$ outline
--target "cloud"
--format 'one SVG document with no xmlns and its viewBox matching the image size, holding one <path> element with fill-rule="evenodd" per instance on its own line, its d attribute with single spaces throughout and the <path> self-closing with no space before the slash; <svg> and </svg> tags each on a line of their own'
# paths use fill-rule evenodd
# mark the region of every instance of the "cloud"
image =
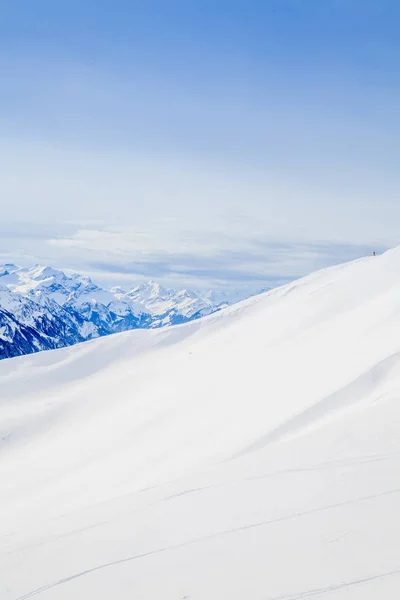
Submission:
<svg viewBox="0 0 400 600">
<path fill-rule="evenodd" d="M 168 286 L 175 287 L 251 290 L 278 285 L 294 279 L 317 269 L 370 254 L 373 250 L 382 251 L 386 246 L 382 244 L 351 243 L 317 239 L 313 241 L 292 236 L 273 236 L 263 222 L 242 216 L 235 219 L 214 219 L 209 222 L 199 220 L 195 226 L 185 218 L 155 218 L 151 223 L 143 221 L 135 227 L 107 227 L 100 222 L 66 223 L 62 224 L 25 222 L 0 225 L 0 263 L 11 262 L 24 265 L 48 264 L 57 268 L 85 273 L 104 285 L 132 286 L 140 280 L 155 279 Z"/>
<path fill-rule="evenodd" d="M 256 288 L 279 285 L 317 269 L 372 253 L 372 248 L 362 244 L 347 244 L 327 242 L 310 243 L 291 241 L 276 241 L 258 231 L 248 231 L 235 234 L 230 228 L 226 231 L 215 224 L 213 230 L 199 229 L 193 231 L 172 227 L 170 223 L 159 229 L 116 228 L 112 230 L 84 229 L 77 231 L 71 236 L 47 240 L 49 246 L 64 254 L 66 260 L 76 262 L 78 257 L 82 257 L 82 269 L 103 280 L 126 281 L 154 278 L 168 285 L 176 286 L 221 288 L 228 287 L 238 289 L 249 287 Z M 381 246 L 373 249 L 383 250 Z"/>
</svg>

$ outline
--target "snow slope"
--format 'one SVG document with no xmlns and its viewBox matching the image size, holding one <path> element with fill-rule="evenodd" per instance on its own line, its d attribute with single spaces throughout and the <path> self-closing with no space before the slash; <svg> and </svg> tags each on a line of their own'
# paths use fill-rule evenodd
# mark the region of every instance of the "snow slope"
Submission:
<svg viewBox="0 0 400 600">
<path fill-rule="evenodd" d="M 311 598 L 357 600 L 396 599 L 400 590 L 400 318 L 400 248 L 385 254 L 330 268 L 192 323 L 161 330 L 135 330 L 57 350 L 0 362 L 0 566 L 0 599 L 22 600 L 33 597 L 55 600 L 76 598 L 166 600 L 288 600 Z"/>
</svg>

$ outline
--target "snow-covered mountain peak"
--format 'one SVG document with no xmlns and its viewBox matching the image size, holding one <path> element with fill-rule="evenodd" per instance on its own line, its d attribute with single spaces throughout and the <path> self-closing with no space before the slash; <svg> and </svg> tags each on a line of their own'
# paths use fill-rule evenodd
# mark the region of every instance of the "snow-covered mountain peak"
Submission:
<svg viewBox="0 0 400 600">
<path fill-rule="evenodd" d="M 62 280 L 67 278 L 64 272 L 59 270 L 54 269 L 48 266 L 38 265 L 34 266 L 22 271 L 26 273 L 26 278 L 28 279 L 40 281 L 46 281 L 49 279 Z"/>
<path fill-rule="evenodd" d="M 143 305 L 150 314 L 162 325 L 177 323 L 183 320 L 193 318 L 194 315 L 203 316 L 214 309 L 196 294 L 185 289 L 175 291 L 175 290 L 165 288 L 155 281 L 150 281 L 140 284 L 133 289 L 125 296 L 136 303 Z"/>
<path fill-rule="evenodd" d="M 157 300 L 164 300 L 170 298 L 171 292 L 153 280 L 149 280 L 149 281 L 139 284 L 129 291 L 127 295 L 128 296 L 138 302 L 145 304 L 152 301 Z"/>
<path fill-rule="evenodd" d="M 68 278 L 63 271 L 57 270 L 47 266 L 35 265 L 35 266 L 24 268 L 17 268 L 4 274 L 2 278 L 3 283 L 13 290 L 19 293 L 26 294 L 32 293 L 36 290 L 41 289 L 47 289 L 50 291 L 54 291 L 62 289 L 67 285 Z"/>
<path fill-rule="evenodd" d="M 154 328 L 183 323 L 210 314 L 222 306 L 187 289 L 176 290 L 168 289 L 157 282 L 152 280 L 140 283 L 127 293 L 120 287 L 115 287 L 109 290 L 97 285 L 90 277 L 76 273 L 69 274 L 49 266 L 37 265 L 21 268 L 11 264 L 2 266 L 0 273 L 0 283 L 7 292 L 0 296 L 0 308 L 7 306 L 18 312 L 20 318 L 35 312 L 34 321 L 28 320 L 31 326 L 33 322 L 40 328 L 40 320 L 46 312 L 53 313 L 60 319 L 72 320 L 74 324 L 69 326 L 69 331 L 75 328 L 77 341 L 139 327 Z M 34 302 L 37 308 L 33 310 L 31 306 L 26 312 L 18 309 L 21 303 L 28 305 L 27 300 Z M 65 338 L 70 344 L 74 337 L 72 333 L 66 339 L 63 335 L 53 343 L 62 344 Z"/>
<path fill-rule="evenodd" d="M 198 299 L 198 297 L 195 293 L 188 290 L 184 288 L 184 289 L 179 290 L 175 293 L 173 295 L 178 298 L 183 298 Z"/>
</svg>

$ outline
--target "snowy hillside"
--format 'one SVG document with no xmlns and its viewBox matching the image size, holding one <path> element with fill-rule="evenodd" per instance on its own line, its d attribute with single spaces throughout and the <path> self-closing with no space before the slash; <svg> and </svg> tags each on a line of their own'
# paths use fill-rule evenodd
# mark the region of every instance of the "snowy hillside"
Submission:
<svg viewBox="0 0 400 600">
<path fill-rule="evenodd" d="M 155 328 L 187 322 L 212 313 L 230 303 L 211 298 L 211 292 L 206 292 L 204 298 L 186 290 L 168 290 L 152 281 L 141 284 L 128 292 L 119 287 L 107 290 L 97 285 L 88 277 L 77 274 L 68 276 L 62 271 L 46 266 L 38 266 L 21 268 L 13 264 L 0 265 L 0 359 L 38 351 L 44 349 L 61 347 L 113 333 L 139 328 Z M 50 329 L 47 325 L 48 320 L 54 319 L 55 314 L 60 321 L 56 328 Z M 41 316 L 32 321 L 32 313 Z M 16 312 L 10 309 L 11 305 L 17 308 Z M 15 301 L 9 301 L 12 295 Z M 30 335 L 26 334 L 29 327 Z M 64 329 L 68 332 L 63 334 Z"/>
<path fill-rule="evenodd" d="M 400 248 L 381 255 L 330 268 L 197 321 L 172 328 L 126 332 L 62 349 L 0 362 L 0 510 L 0 600 L 23 600 L 34 597 L 52 600 L 79 598 L 131 600 L 297 600 L 305 598 L 352 600 L 397 599 L 400 589 L 399 524 L 400 492 Z"/>
</svg>

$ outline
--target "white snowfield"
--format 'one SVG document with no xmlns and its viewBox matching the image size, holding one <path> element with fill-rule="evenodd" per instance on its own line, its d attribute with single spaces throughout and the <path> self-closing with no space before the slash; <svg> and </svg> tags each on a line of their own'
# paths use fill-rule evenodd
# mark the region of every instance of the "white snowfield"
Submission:
<svg viewBox="0 0 400 600">
<path fill-rule="evenodd" d="M 327 269 L 193 323 L 164 330 L 135 330 L 68 348 L 0 361 L 0 600 L 23 600 L 36 597 L 46 600 L 296 600 L 301 599 L 398 600 L 400 590 L 400 248 L 385 254 Z"/>
</svg>

